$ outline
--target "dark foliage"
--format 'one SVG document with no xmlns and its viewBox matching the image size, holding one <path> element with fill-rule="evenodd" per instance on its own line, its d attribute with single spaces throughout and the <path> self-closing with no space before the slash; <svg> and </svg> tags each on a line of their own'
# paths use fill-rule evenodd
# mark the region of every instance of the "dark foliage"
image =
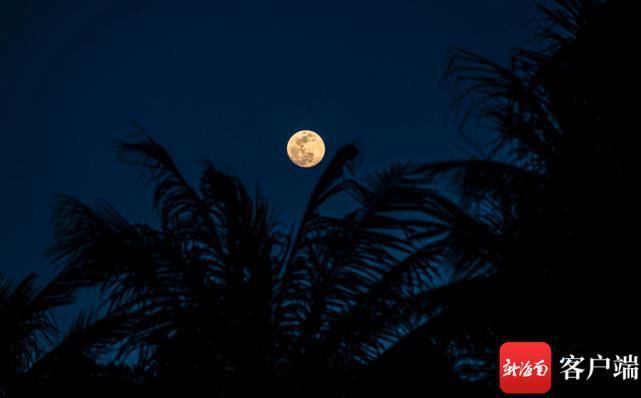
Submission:
<svg viewBox="0 0 641 398">
<path fill-rule="evenodd" d="M 121 159 L 142 167 L 149 179 L 158 216 L 158 225 L 133 224 L 109 206 L 91 207 L 70 196 L 61 198 L 55 216 L 56 242 L 51 255 L 62 268 L 57 279 L 37 290 L 31 276 L 14 286 L 0 281 L 0 395 L 33 396 L 59 388 L 70 396 L 196 396 L 243 397 L 265 394 L 314 397 L 410 396 L 447 387 L 450 394 L 494 395 L 497 345 L 506 340 L 546 340 L 561 350 L 587 345 L 606 351 L 635 349 L 639 330 L 634 321 L 637 278 L 632 265 L 636 190 L 632 185 L 633 147 L 624 97 L 627 81 L 624 12 L 620 3 L 591 0 L 558 0 L 555 9 L 541 8 L 548 20 L 536 49 L 516 49 L 507 68 L 463 49 L 454 52 L 448 71 L 460 90 L 454 101 L 466 110 L 466 118 L 489 122 L 495 135 L 484 157 L 436 164 L 396 164 L 363 180 L 355 177 L 351 166 L 359 151 L 351 144 L 340 149 L 328 164 L 311 195 L 300 222 L 290 231 L 285 230 L 261 195 L 250 193 L 239 180 L 206 163 L 197 186 L 185 180 L 166 150 L 141 131 L 138 141 L 118 143 Z M 80 288 L 101 288 L 105 307 L 95 313 L 82 314 L 69 332 L 60 337 L 52 320 L 52 309 L 69 303 Z M 340 197 L 349 199 L 352 206 L 339 215 L 327 211 L 328 204 Z"/>
</svg>

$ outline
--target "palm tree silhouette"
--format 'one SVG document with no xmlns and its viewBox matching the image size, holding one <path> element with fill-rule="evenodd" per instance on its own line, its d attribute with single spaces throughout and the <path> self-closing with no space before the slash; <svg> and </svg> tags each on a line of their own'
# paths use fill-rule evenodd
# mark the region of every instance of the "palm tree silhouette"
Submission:
<svg viewBox="0 0 641 398">
<path fill-rule="evenodd" d="M 480 158 L 429 165 L 425 170 L 441 176 L 458 194 L 453 197 L 458 210 L 441 219 L 448 227 L 449 262 L 464 275 L 472 270 L 482 277 L 464 278 L 432 293 L 433 298 L 448 304 L 448 309 L 402 344 L 412 347 L 425 338 L 441 336 L 443 346 L 452 345 L 462 367 L 472 364 L 470 374 L 485 374 L 494 382 L 498 346 L 506 340 L 546 340 L 559 352 L 590 347 L 608 352 L 624 352 L 638 350 L 638 327 L 629 320 L 634 310 L 638 280 L 628 266 L 634 249 L 630 232 L 622 227 L 636 214 L 632 167 L 635 156 L 629 130 L 631 121 L 624 102 L 627 53 L 624 43 L 624 7 L 618 2 L 586 0 L 557 0 L 555 8 L 540 7 L 548 20 L 536 49 L 514 49 L 508 68 L 466 50 L 455 50 L 448 71 L 460 91 L 454 102 L 465 106 L 464 120 L 478 120 L 489 123 L 494 136 Z"/>
<path fill-rule="evenodd" d="M 107 381 L 126 386 L 118 395 L 200 395 L 203 390 L 214 396 L 231 397 L 270 393 L 282 396 L 410 396 L 420 389 L 449 387 L 449 392 L 495 395 L 496 349 L 505 340 L 533 339 L 550 341 L 560 351 L 588 345 L 609 352 L 635 351 L 638 327 L 627 321 L 634 310 L 637 279 L 628 267 L 634 251 L 633 236 L 620 225 L 632 225 L 637 201 L 631 182 L 634 151 L 627 131 L 630 121 L 622 95 L 627 86 L 624 11 L 619 3 L 593 0 L 557 0 L 555 9 L 540 7 L 548 20 L 536 49 L 517 49 L 508 68 L 465 50 L 455 50 L 448 71 L 461 89 L 454 102 L 469 106 L 464 118 L 488 121 L 496 135 L 482 157 L 434 164 L 396 164 L 365 179 L 354 178 L 353 163 L 359 152 L 353 144 L 341 148 L 327 166 L 312 193 L 299 224 L 291 230 L 284 229 L 264 199 L 247 191 L 241 182 L 206 163 L 197 186 L 187 183 L 166 150 L 143 132 L 136 141 L 118 143 L 121 157 L 147 171 L 159 219 L 157 225 L 132 224 L 110 206 L 89 206 L 72 197 L 62 197 L 54 217 L 56 241 L 51 253 L 62 268 L 54 283 L 36 292 L 31 276 L 14 288 L 0 282 L 0 321 L 11 326 L 0 332 L 0 386 L 30 383 L 43 386 L 54 380 L 71 383 L 73 377 L 95 387 Z M 43 343 L 54 329 L 50 310 L 71 301 L 74 292 L 81 287 L 100 287 L 106 306 L 97 316 L 82 316 L 61 344 L 43 354 Z M 348 201 L 342 213 L 328 210 L 334 200 Z M 97 388 L 106 396 L 114 391 Z"/>
<path fill-rule="evenodd" d="M 43 350 L 42 342 L 50 339 L 55 327 L 50 318 L 49 310 L 66 303 L 72 299 L 66 292 L 51 288 L 36 292 L 34 285 L 35 275 L 29 275 L 15 286 L 4 277 L 0 277 L 0 318 L 2 326 L 0 333 L 0 385 L 8 385 L 32 366 L 34 354 Z"/>
<path fill-rule="evenodd" d="M 68 275 L 62 273 L 41 287 L 36 287 L 36 274 L 30 274 L 15 285 L 0 275 L 0 396 L 17 397 L 28 397 L 45 392 L 52 393 L 52 386 L 67 384 L 63 390 L 67 396 L 84 396 L 87 392 L 78 387 L 76 395 L 71 392 L 70 386 L 80 386 L 101 381 L 116 380 L 122 384 L 129 379 L 125 369 L 117 369 L 100 365 L 95 362 L 95 358 L 106 351 L 122 336 L 118 332 L 123 324 L 122 320 L 108 317 L 97 319 L 86 313 L 82 313 L 67 333 L 62 334 L 55 322 L 55 310 L 73 302 L 76 292 L 82 285 L 70 279 Z M 94 391 L 92 394 L 102 396 Z"/>
<path fill-rule="evenodd" d="M 57 242 L 52 252 L 64 265 L 63 272 L 76 283 L 99 286 L 105 291 L 109 317 L 125 319 L 128 333 L 119 344 L 119 359 L 128 358 L 145 371 L 148 383 L 173 384 L 196 391 L 204 385 L 225 396 L 241 396 L 271 389 L 281 394 L 334 395 L 343 390 L 353 371 L 369 363 L 440 308 L 419 300 L 428 289 L 446 282 L 447 265 L 441 262 L 443 226 L 430 220 L 430 212 L 447 201 L 427 186 L 432 182 L 416 164 L 398 164 L 361 182 L 352 177 L 352 163 L 358 152 L 352 144 L 341 148 L 329 163 L 313 191 L 297 230 L 286 234 L 258 193 L 253 199 L 239 180 L 206 163 L 197 188 L 187 183 L 164 148 L 145 134 L 140 141 L 119 143 L 119 153 L 125 161 L 135 163 L 147 170 L 154 186 L 154 202 L 160 217 L 158 226 L 131 224 L 109 206 L 92 208 L 71 197 L 62 198 L 55 217 Z M 325 205 L 340 196 L 351 198 L 353 207 L 338 216 L 323 211 Z"/>
</svg>

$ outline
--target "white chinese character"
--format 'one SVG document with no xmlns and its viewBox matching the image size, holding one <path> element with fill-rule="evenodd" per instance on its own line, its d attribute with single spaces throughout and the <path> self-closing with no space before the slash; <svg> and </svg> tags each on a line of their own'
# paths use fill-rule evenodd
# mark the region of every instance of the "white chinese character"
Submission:
<svg viewBox="0 0 641 398">
<path fill-rule="evenodd" d="M 564 368 L 567 368 L 561 371 L 564 375 L 564 379 L 567 380 L 572 379 L 579 380 L 581 375 L 585 370 L 578 367 L 585 359 L 582 357 L 576 357 L 572 354 L 568 357 L 562 357 L 560 361 L 562 370 Z"/>
<path fill-rule="evenodd" d="M 522 377 L 530 377 L 532 374 L 532 366 L 529 360 L 525 362 L 526 363 L 521 362 L 521 370 L 519 374 Z"/>
<path fill-rule="evenodd" d="M 536 375 L 542 377 L 546 375 L 549 369 L 550 368 L 546 365 L 544 360 L 539 360 L 541 361 L 536 362 L 534 366 L 535 372 L 536 370 Z"/>
<path fill-rule="evenodd" d="M 620 357 L 617 355 L 615 356 L 614 365 L 614 377 L 622 376 L 623 380 L 633 379 L 634 380 L 638 380 L 638 356 L 631 355 Z"/>
<path fill-rule="evenodd" d="M 503 377 L 509 376 L 513 376 L 516 377 L 517 375 L 517 371 L 519 371 L 520 367 L 520 366 L 515 363 L 511 363 L 510 359 L 506 358 L 506 362 L 503 366 L 503 372 L 504 370 Z"/>
<path fill-rule="evenodd" d="M 601 354 L 597 354 L 598 358 L 590 358 L 590 366 L 588 375 L 586 379 L 587 380 L 589 380 L 593 374 L 594 369 L 600 368 L 603 369 L 609 370 L 610 368 L 610 359 L 608 358 L 603 358 Z"/>
</svg>

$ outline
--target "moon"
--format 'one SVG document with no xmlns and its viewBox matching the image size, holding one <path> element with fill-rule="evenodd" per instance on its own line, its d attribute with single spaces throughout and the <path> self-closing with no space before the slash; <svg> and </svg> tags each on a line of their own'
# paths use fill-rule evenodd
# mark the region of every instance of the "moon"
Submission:
<svg viewBox="0 0 641 398">
<path fill-rule="evenodd" d="M 300 130 L 291 136 L 287 144 L 287 153 L 290 160 L 296 165 L 303 168 L 310 168 L 315 166 L 320 163 L 324 156 L 325 152 L 325 145 L 323 140 L 320 135 L 313 131 L 309 130 Z"/>
</svg>

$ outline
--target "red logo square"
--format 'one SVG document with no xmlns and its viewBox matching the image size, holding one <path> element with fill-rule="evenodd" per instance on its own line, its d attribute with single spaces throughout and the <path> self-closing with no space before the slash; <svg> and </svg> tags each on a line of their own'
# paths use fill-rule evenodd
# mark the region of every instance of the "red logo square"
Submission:
<svg viewBox="0 0 641 398">
<path fill-rule="evenodd" d="M 551 348 L 546 342 L 506 342 L 500 347 L 499 362 L 499 381 L 501 391 L 508 394 L 545 394 L 551 389 L 552 361 Z"/>
</svg>

